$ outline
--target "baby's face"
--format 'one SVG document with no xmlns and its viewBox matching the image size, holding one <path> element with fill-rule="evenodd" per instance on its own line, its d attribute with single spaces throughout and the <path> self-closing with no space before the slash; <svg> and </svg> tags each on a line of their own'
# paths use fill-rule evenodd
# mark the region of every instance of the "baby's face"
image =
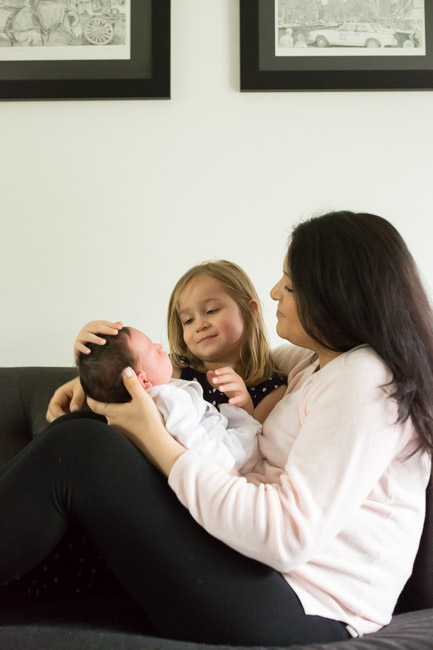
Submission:
<svg viewBox="0 0 433 650">
<path fill-rule="evenodd" d="M 170 380 L 173 371 L 172 364 L 162 345 L 153 343 L 143 332 L 134 328 L 129 328 L 130 332 L 130 347 L 137 359 L 135 370 L 137 374 L 141 371 L 145 372 L 148 380 L 154 385 L 166 384 Z"/>
</svg>

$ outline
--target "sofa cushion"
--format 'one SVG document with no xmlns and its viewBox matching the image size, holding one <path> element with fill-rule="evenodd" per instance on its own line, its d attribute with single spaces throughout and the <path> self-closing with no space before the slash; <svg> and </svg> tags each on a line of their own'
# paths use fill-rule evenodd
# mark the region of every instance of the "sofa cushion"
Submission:
<svg viewBox="0 0 433 650">
<path fill-rule="evenodd" d="M 224 646 L 206 645 L 147 636 L 135 631 L 129 632 L 107 628 L 103 629 L 92 624 L 86 625 L 71 622 L 67 625 L 42 623 L 38 624 L 7 625 L 0 628 L 0 647 L 9 650 L 61 650 L 224 650 L 246 650 L 238 646 Z M 322 644 L 296 645 L 290 646 L 290 650 L 433 650 L 433 609 L 395 616 L 390 625 L 375 633 L 363 637 L 335 643 Z M 265 650 L 267 649 L 254 646 L 249 650 Z"/>
</svg>

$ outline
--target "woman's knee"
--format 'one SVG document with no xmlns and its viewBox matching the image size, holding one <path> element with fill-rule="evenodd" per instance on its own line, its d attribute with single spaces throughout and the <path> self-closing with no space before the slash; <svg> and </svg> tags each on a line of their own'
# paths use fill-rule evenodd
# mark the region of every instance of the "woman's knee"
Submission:
<svg viewBox="0 0 433 650">
<path fill-rule="evenodd" d="M 87 418 L 81 418 L 75 419 L 71 418 L 57 423 L 56 426 L 51 426 L 40 436 L 39 445 L 47 456 L 55 459 L 57 464 L 62 464 L 64 469 L 71 465 L 78 464 L 84 470 L 85 466 L 100 466 L 119 462 L 120 457 L 135 456 L 138 451 L 123 435 L 103 422 L 95 419 Z"/>
</svg>

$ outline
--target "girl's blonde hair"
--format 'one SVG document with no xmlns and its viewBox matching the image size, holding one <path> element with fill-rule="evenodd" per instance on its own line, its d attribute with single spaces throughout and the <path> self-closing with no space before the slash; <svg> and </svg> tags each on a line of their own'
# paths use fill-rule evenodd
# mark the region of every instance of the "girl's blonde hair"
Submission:
<svg viewBox="0 0 433 650">
<path fill-rule="evenodd" d="M 183 328 L 178 311 L 178 306 L 181 294 L 189 283 L 194 279 L 200 276 L 207 276 L 218 281 L 237 304 L 240 310 L 244 325 L 241 345 L 240 360 L 244 373 L 244 380 L 247 386 L 253 386 L 267 379 L 277 370 L 272 360 L 266 336 L 262 312 L 259 299 L 255 289 L 250 279 L 242 269 L 234 263 L 224 260 L 204 262 L 191 268 L 179 279 L 172 292 L 169 302 L 167 322 L 168 336 L 172 361 L 177 367 L 181 368 L 190 366 L 199 371 L 204 371 L 204 366 L 200 359 L 191 353 L 185 343 L 183 336 Z M 258 310 L 253 309 L 250 303 L 251 299 L 258 303 Z"/>
</svg>

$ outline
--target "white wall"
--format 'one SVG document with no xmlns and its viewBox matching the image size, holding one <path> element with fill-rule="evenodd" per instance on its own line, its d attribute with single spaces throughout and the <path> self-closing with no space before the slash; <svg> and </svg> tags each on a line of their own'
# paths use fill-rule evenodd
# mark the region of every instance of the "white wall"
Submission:
<svg viewBox="0 0 433 650">
<path fill-rule="evenodd" d="M 272 343 L 278 342 L 273 330 L 275 308 L 267 293 L 279 275 L 287 237 L 293 224 L 313 212 L 339 208 L 376 212 L 390 219 L 406 238 L 429 286 L 433 288 L 432 224 L 433 138 L 433 92 L 239 93 L 239 21 L 237 0 L 172 0 L 172 101 L 0 102 L 1 292 L 1 316 L 0 365 L 72 365 L 72 343 L 80 326 L 93 318 L 119 319 L 146 330 L 155 340 L 165 340 L 165 312 L 172 285 L 188 267 L 207 258 L 228 258 L 242 265 L 253 279 L 262 298 Z"/>
</svg>

